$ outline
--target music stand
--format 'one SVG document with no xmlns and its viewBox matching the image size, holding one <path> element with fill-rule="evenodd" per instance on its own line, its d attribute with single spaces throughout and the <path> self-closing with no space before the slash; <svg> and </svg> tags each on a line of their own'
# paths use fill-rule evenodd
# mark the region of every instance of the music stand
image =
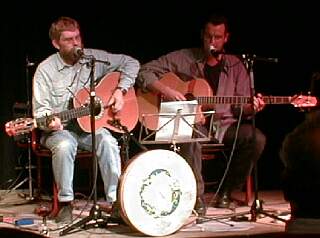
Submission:
<svg viewBox="0 0 320 238">
<path fill-rule="evenodd" d="M 172 144 L 173 149 L 176 153 L 177 149 L 176 144 L 179 143 L 203 142 L 210 141 L 212 133 L 215 127 L 213 121 L 213 117 L 211 117 L 210 122 L 209 130 L 207 134 L 204 133 L 196 128 L 195 124 L 201 121 L 201 118 L 210 116 L 215 113 L 215 111 L 199 112 L 198 109 L 198 105 L 196 101 L 175 101 L 173 102 L 162 102 L 160 106 L 160 112 L 157 114 L 143 114 L 139 136 L 139 142 L 142 144 Z M 158 121 L 158 128 L 150 132 L 147 124 L 145 118 L 151 118 L 151 117 Z M 144 137 L 143 132 L 146 132 Z"/>
<path fill-rule="evenodd" d="M 176 144 L 199 142 L 207 142 L 212 140 L 212 136 L 217 129 L 217 126 L 214 122 L 214 110 L 203 112 L 200 111 L 197 101 L 175 101 L 171 102 L 162 102 L 160 106 L 160 110 L 158 114 L 142 114 L 142 119 L 139 137 L 139 142 L 142 144 L 171 144 L 171 147 L 176 154 L 179 150 Z M 210 116 L 209 130 L 207 132 L 203 132 L 197 129 L 196 124 L 201 123 L 205 118 Z M 158 127 L 149 134 L 149 129 L 153 126 L 147 127 L 151 117 L 158 121 Z M 145 132 L 147 136 L 143 137 L 143 132 Z"/>
</svg>

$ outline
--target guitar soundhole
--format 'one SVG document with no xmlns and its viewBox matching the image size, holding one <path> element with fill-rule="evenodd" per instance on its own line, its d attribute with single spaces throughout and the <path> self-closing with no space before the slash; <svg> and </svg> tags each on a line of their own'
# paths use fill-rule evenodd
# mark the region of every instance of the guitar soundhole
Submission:
<svg viewBox="0 0 320 238">
<path fill-rule="evenodd" d="M 96 119 L 98 119 L 102 118 L 104 110 L 101 109 L 105 108 L 103 106 L 103 101 L 98 97 L 96 97 L 94 104 L 94 114 Z M 87 99 L 84 105 L 86 106 L 90 105 L 90 99 Z"/>
<path fill-rule="evenodd" d="M 96 101 L 94 104 L 94 115 L 97 116 L 101 113 L 101 103 Z"/>
</svg>

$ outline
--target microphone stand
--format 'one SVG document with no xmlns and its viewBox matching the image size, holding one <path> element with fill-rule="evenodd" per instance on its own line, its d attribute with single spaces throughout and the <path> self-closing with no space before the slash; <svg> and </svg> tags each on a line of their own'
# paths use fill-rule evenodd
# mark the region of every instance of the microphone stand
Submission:
<svg viewBox="0 0 320 238">
<path fill-rule="evenodd" d="M 229 215 L 224 215 L 219 217 L 213 218 L 204 217 L 204 221 L 199 219 L 195 222 L 198 224 L 209 221 L 215 221 L 231 226 L 235 226 L 232 224 L 230 224 L 223 221 L 219 221 L 219 219 L 232 218 L 236 219 L 249 213 L 251 214 L 251 221 L 256 221 L 258 214 L 262 214 L 281 221 L 286 223 L 286 220 L 276 216 L 272 214 L 270 214 L 263 210 L 262 205 L 262 201 L 258 197 L 258 176 L 257 163 L 255 163 L 253 168 L 254 178 L 254 201 L 252 204 L 250 211 L 246 212 L 237 213 Z M 252 124 L 253 134 L 252 136 L 254 144 L 256 141 L 256 128 L 255 121 L 254 100 L 255 93 L 254 80 L 253 65 L 255 60 L 272 63 L 277 63 L 279 58 L 270 58 L 260 57 L 253 54 L 253 55 L 244 54 L 240 55 L 232 54 L 227 54 L 223 52 L 215 52 L 211 50 L 210 52 L 212 55 L 217 54 L 229 55 L 233 55 L 243 60 L 250 77 L 250 90 L 251 104 L 253 112 L 252 119 Z"/>
<path fill-rule="evenodd" d="M 29 196 L 25 198 L 28 200 L 33 200 L 34 198 L 33 194 L 32 179 L 32 173 L 31 168 L 32 170 L 31 155 L 31 133 L 29 133 L 27 138 L 28 148 L 28 173 L 29 191 Z M 35 64 L 31 62 L 30 62 L 27 55 L 26 60 L 26 79 L 27 97 L 27 112 L 30 117 L 31 115 L 31 105 L 29 87 L 29 75 L 30 77 L 29 71 L 29 67 L 33 66 Z"/>
<path fill-rule="evenodd" d="M 109 124 L 117 128 L 123 132 L 123 133 L 119 140 L 123 141 L 122 142 L 120 150 L 121 158 L 121 159 L 126 165 L 129 160 L 130 156 L 129 152 L 130 146 L 130 142 L 133 141 L 137 147 L 138 146 L 142 151 L 146 151 L 148 150 L 147 147 L 143 146 L 130 132 L 126 126 L 122 125 L 119 119 L 115 118 L 112 118 L 114 119 L 108 121 Z"/>
<path fill-rule="evenodd" d="M 258 57 L 254 55 L 250 56 L 246 55 L 241 56 L 245 61 L 245 66 L 246 66 L 249 73 L 250 81 L 250 90 L 251 104 L 253 112 L 252 117 L 252 132 L 253 130 L 252 138 L 255 145 L 256 139 L 256 127 L 255 120 L 254 101 L 255 91 L 254 82 L 254 78 L 253 65 L 255 60 L 258 60 L 268 62 L 279 62 L 276 60 L 273 59 L 275 58 L 270 58 Z M 254 179 L 254 200 L 251 206 L 250 212 L 251 216 L 251 221 L 256 221 L 259 214 L 263 214 L 264 215 L 281 221 L 286 222 L 286 220 L 272 214 L 270 214 L 263 210 L 262 203 L 262 202 L 258 197 L 258 172 L 257 163 L 256 161 L 253 169 Z"/>
<path fill-rule="evenodd" d="M 58 234 L 61 236 L 66 235 L 70 231 L 78 227 L 82 229 L 85 229 L 101 227 L 106 227 L 109 217 L 102 215 L 100 207 L 97 203 L 97 183 L 96 185 L 97 179 L 98 165 L 97 161 L 96 154 L 95 120 L 95 87 L 94 83 L 95 75 L 94 76 L 95 68 L 95 62 L 99 62 L 107 64 L 111 64 L 109 62 L 97 60 L 92 56 L 88 57 L 85 57 L 89 59 L 89 64 L 91 68 L 90 76 L 90 123 L 91 127 L 92 145 L 93 170 L 94 181 L 93 190 L 94 199 L 93 205 L 89 213 L 89 216 L 84 218 L 81 220 L 63 230 Z"/>
</svg>

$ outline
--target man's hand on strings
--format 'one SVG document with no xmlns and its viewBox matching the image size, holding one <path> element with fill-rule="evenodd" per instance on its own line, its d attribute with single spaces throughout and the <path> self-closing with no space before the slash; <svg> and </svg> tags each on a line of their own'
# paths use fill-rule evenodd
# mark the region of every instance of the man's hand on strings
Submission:
<svg viewBox="0 0 320 238">
<path fill-rule="evenodd" d="M 50 122 L 48 125 L 48 127 L 49 129 L 54 131 L 63 130 L 63 126 L 61 122 L 61 119 L 57 117 L 54 117 Z"/>
<path fill-rule="evenodd" d="M 264 106 L 265 108 L 265 103 L 263 99 L 262 94 L 258 93 L 254 98 L 254 100 L 253 104 L 255 112 L 259 112 L 259 111 L 263 110 Z"/>
<path fill-rule="evenodd" d="M 116 89 L 113 94 L 110 98 L 109 103 L 108 101 L 108 106 L 111 106 L 112 108 L 113 113 L 117 113 L 118 112 L 123 108 L 124 104 L 124 100 L 122 91 L 120 89 Z"/>
<path fill-rule="evenodd" d="M 162 91 L 162 95 L 163 99 L 170 101 L 182 101 L 186 100 L 185 96 L 181 93 L 180 92 L 173 89 L 169 87 L 164 87 L 166 88 Z"/>
</svg>

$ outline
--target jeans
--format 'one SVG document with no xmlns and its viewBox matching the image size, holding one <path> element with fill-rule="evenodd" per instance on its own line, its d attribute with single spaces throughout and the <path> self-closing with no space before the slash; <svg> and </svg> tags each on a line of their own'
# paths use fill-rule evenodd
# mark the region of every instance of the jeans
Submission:
<svg viewBox="0 0 320 238">
<path fill-rule="evenodd" d="M 43 134 L 40 143 L 52 151 L 52 167 L 55 181 L 58 187 L 58 198 L 60 202 L 65 202 L 72 201 L 74 198 L 73 186 L 74 168 L 75 157 L 77 152 L 77 148 L 91 151 L 92 147 L 92 138 L 90 133 L 69 131 L 70 130 L 62 130 Z M 95 131 L 96 141 L 96 157 L 104 184 L 104 189 L 106 196 L 106 200 L 109 202 L 114 202 L 117 197 L 117 186 L 121 171 L 121 162 L 118 144 L 117 140 L 113 136 L 107 129 L 101 128 Z"/>
</svg>

